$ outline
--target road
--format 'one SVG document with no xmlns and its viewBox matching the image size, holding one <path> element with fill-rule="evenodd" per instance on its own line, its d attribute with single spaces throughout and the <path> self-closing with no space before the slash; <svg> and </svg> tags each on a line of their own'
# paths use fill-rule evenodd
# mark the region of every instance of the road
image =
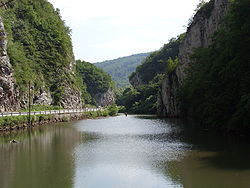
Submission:
<svg viewBox="0 0 250 188">
<path fill-rule="evenodd" d="M 32 110 L 31 115 L 50 114 L 65 114 L 78 113 L 92 111 L 98 111 L 103 109 L 101 108 L 85 108 L 81 109 L 65 109 L 55 110 L 39 111 L 33 111 Z M 29 114 L 29 112 L 2 112 L 4 113 L 0 113 L 0 117 L 11 116 L 30 115 Z"/>
</svg>

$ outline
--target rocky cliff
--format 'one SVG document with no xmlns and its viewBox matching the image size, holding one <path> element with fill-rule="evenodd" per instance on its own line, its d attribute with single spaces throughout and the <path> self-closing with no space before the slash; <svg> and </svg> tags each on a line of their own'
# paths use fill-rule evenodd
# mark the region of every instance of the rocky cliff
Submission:
<svg viewBox="0 0 250 188">
<path fill-rule="evenodd" d="M 107 92 L 103 93 L 99 93 L 94 96 L 94 98 L 96 101 L 97 106 L 103 106 L 103 107 L 113 104 L 115 101 L 115 96 L 114 92 L 110 87 Z"/>
<path fill-rule="evenodd" d="M 218 28 L 222 26 L 223 17 L 224 17 L 227 11 L 228 4 L 228 0 L 211 0 L 208 4 L 203 7 L 196 13 L 190 26 L 188 27 L 185 39 L 182 42 L 179 49 L 179 64 L 177 68 L 171 73 L 166 76 L 163 82 L 158 100 L 158 114 L 162 116 L 175 117 L 180 116 L 181 114 L 177 99 L 177 92 L 182 83 L 186 76 L 186 70 L 190 63 L 190 56 L 196 48 L 203 47 L 208 47 L 212 42 L 212 35 L 216 32 Z"/>
<path fill-rule="evenodd" d="M 146 82 L 144 82 L 140 75 L 140 73 L 136 72 L 129 78 L 129 81 L 132 86 L 137 89 L 142 85 L 146 84 Z"/>
<path fill-rule="evenodd" d="M 11 111 L 16 110 L 20 107 L 18 98 L 19 94 L 17 88 L 16 90 L 16 85 L 15 80 L 13 76 L 13 70 L 11 65 L 9 59 L 7 52 L 7 40 L 6 33 L 5 31 L 3 22 L 1 16 L 0 18 L 0 112 L 7 111 Z"/>
<path fill-rule="evenodd" d="M 20 108 L 27 108 L 29 101 L 29 89 L 31 94 L 31 105 L 56 105 L 65 108 L 78 108 L 82 107 L 82 95 L 80 89 L 81 85 L 78 84 L 76 78 L 75 61 L 72 48 L 72 43 L 69 29 L 61 18 L 59 10 L 54 8 L 47 0 L 32 1 L 28 0 L 12 1 L 6 10 L 0 12 L 1 17 L 0 28 L 0 41 L 1 47 L 0 52 L 0 94 L 1 98 L 0 103 L 0 111 L 14 110 Z"/>
<path fill-rule="evenodd" d="M 82 108 L 83 107 L 83 103 L 81 99 L 82 98 L 81 94 L 82 96 L 81 92 L 76 89 L 75 89 L 71 87 L 69 86 L 71 85 L 67 85 L 64 90 L 63 94 L 60 101 L 60 106 L 61 106 L 66 109 L 78 108 Z"/>
</svg>

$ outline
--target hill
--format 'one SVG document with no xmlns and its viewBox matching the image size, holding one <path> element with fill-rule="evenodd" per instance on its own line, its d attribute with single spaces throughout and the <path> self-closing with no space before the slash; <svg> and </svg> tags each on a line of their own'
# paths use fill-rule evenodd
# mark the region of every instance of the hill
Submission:
<svg viewBox="0 0 250 188">
<path fill-rule="evenodd" d="M 104 61 L 104 62 L 95 63 L 94 65 L 102 69 L 113 77 L 111 78 L 116 82 L 117 86 L 117 87 L 121 88 L 126 86 L 130 84 L 129 83 L 128 77 L 131 73 L 135 71 L 137 66 L 141 64 L 150 53 L 140 53 L 142 54 L 137 54 L 125 57 L 118 58 L 113 60 Z"/>
<path fill-rule="evenodd" d="M 64 108 L 81 108 L 86 102 L 90 102 L 88 97 L 92 94 L 86 92 L 87 79 L 82 81 L 80 76 L 76 69 L 77 67 L 72 49 L 71 34 L 70 28 L 66 26 L 64 22 L 61 18 L 59 9 L 55 9 L 52 4 L 45 0 L 22 0 L 18 1 L 11 1 L 8 5 L 7 9 L 0 9 L 0 94 L 1 98 L 0 103 L 0 111 L 11 111 L 29 107 L 29 100 L 32 105 L 53 105 L 60 106 Z M 107 96 L 106 92 L 111 91 L 107 89 L 106 85 L 98 85 L 98 82 L 95 82 L 90 85 L 98 87 L 99 98 L 103 101 L 105 99 L 103 95 Z M 102 76 L 105 74 L 95 74 L 99 70 L 91 69 L 95 71 L 89 72 L 88 76 L 97 80 L 97 76 Z M 82 68 L 80 71 L 86 70 Z"/>
</svg>

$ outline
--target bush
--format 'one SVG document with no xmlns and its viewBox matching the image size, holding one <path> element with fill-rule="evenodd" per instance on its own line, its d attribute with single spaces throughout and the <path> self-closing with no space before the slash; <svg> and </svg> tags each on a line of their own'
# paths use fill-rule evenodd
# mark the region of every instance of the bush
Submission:
<svg viewBox="0 0 250 188">
<path fill-rule="evenodd" d="M 118 111 L 118 107 L 114 104 L 112 105 L 111 105 L 107 107 L 108 113 L 110 116 L 114 116 L 117 115 Z"/>
</svg>

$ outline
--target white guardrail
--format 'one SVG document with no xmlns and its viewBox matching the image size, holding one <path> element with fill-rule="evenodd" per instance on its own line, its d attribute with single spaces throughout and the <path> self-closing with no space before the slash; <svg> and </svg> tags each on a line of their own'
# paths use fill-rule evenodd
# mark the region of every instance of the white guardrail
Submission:
<svg viewBox="0 0 250 188">
<path fill-rule="evenodd" d="M 32 111 L 31 110 L 30 115 L 35 115 L 46 114 L 44 115 L 49 114 L 47 115 L 52 114 L 63 114 L 76 113 L 80 113 L 94 111 L 99 111 L 103 109 L 101 108 L 85 108 L 81 109 L 65 109 L 55 110 L 39 111 Z M 29 115 L 29 112 L 2 112 L 1 114 L 0 112 L 0 117 L 11 116 L 16 116 Z"/>
</svg>

